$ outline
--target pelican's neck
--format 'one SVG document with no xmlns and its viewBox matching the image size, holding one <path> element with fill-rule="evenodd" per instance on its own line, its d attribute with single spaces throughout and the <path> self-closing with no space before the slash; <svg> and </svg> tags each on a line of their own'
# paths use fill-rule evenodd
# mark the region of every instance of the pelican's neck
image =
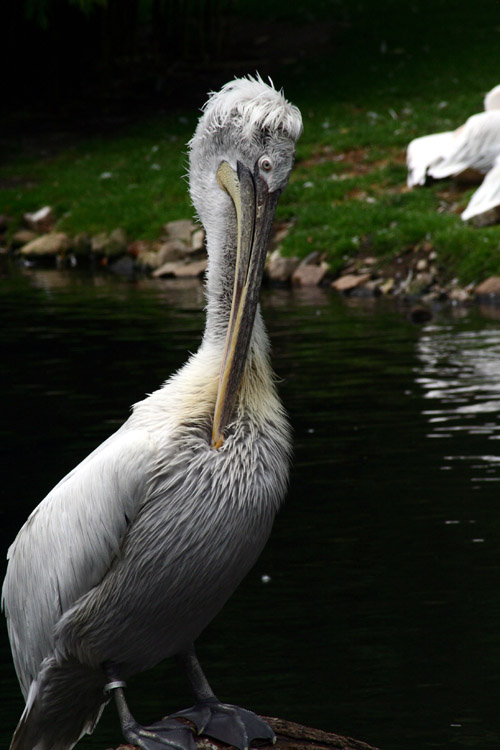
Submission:
<svg viewBox="0 0 500 750">
<path fill-rule="evenodd" d="M 234 283 L 234 273 L 236 258 L 236 227 L 229 221 L 218 231 L 220 224 L 214 221 L 214 226 L 206 227 L 207 237 L 208 265 L 206 279 L 206 322 L 203 337 L 202 348 L 207 347 L 222 361 L 231 312 Z M 252 330 L 245 369 L 247 371 L 256 369 L 260 372 L 259 379 L 269 380 L 273 378 L 269 355 L 270 346 L 264 322 L 258 304 Z"/>
</svg>

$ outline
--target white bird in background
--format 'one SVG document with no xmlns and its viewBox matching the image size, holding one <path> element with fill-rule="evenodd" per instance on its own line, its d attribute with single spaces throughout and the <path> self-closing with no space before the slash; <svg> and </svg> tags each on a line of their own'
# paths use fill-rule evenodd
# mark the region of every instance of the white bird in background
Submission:
<svg viewBox="0 0 500 750">
<path fill-rule="evenodd" d="M 269 346 L 258 302 L 270 228 L 280 193 L 287 185 L 302 124 L 300 113 L 282 94 L 257 77 L 231 81 L 209 99 L 190 145 L 189 183 L 192 200 L 206 231 L 208 254 L 206 329 L 198 352 L 158 390 L 136 405 L 125 424 L 63 479 L 33 512 L 10 548 L 3 597 L 14 661 L 26 704 L 12 741 L 11 750 L 69 750 L 95 726 L 110 695 L 114 694 L 125 740 L 146 750 L 195 750 L 191 728 L 173 718 L 181 715 L 191 720 L 199 731 L 243 749 L 255 738 L 273 739 L 272 729 L 252 712 L 220 702 L 212 692 L 194 652 L 194 641 L 217 613 L 261 553 L 286 490 L 290 447 L 289 425 L 278 397 L 269 358 Z M 184 668 L 195 694 L 194 707 L 142 728 L 132 717 L 124 697 L 125 679 L 173 655 Z"/>
<path fill-rule="evenodd" d="M 449 149 L 455 131 L 447 131 L 439 133 L 418 137 L 410 142 L 407 148 L 406 158 L 408 171 L 407 180 L 408 187 L 412 187 L 425 184 L 429 168 L 440 161 Z"/>
<path fill-rule="evenodd" d="M 408 176 L 407 181 L 409 187 L 425 184 L 427 175 L 435 179 L 458 176 L 469 170 L 488 177 L 474 194 L 468 206 L 461 216 L 464 221 L 486 212 L 499 205 L 498 196 L 500 189 L 498 159 L 500 155 L 500 84 L 485 95 L 484 104 L 484 111 L 472 116 L 456 130 L 421 137 L 410 142 L 407 151 Z"/>
<path fill-rule="evenodd" d="M 500 153 L 493 166 L 486 175 L 482 183 L 472 196 L 467 207 L 461 215 L 462 220 L 466 221 L 470 219 L 484 215 L 500 207 Z M 485 216 L 485 223 L 490 223 L 490 218 Z M 496 221 L 498 217 L 495 214 L 492 221 Z"/>
<path fill-rule="evenodd" d="M 497 85 L 486 94 L 484 100 L 484 111 L 495 110 L 500 109 L 500 85 Z"/>
</svg>

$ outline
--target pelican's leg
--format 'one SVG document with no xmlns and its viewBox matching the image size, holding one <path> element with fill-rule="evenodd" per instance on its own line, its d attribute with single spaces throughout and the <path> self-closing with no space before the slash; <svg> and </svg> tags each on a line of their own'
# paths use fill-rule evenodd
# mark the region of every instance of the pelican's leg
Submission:
<svg viewBox="0 0 500 750">
<path fill-rule="evenodd" d="M 118 668 L 114 665 L 106 664 L 103 668 L 108 681 L 104 688 L 107 693 L 113 692 L 124 737 L 127 742 L 144 750 L 196 750 L 196 745 L 190 728 L 173 719 L 168 718 L 145 727 L 140 725 L 133 717 L 128 707 L 124 693 L 125 682 L 121 680 Z"/>
<path fill-rule="evenodd" d="M 183 717 L 189 719 L 195 726 L 199 734 L 205 734 L 242 750 L 247 750 L 253 739 L 263 739 L 275 743 L 275 735 L 270 726 L 254 713 L 240 707 L 220 702 L 214 694 L 202 670 L 193 648 L 177 656 L 186 673 L 194 692 L 196 701 L 193 707 L 174 714 L 170 717 Z"/>
</svg>

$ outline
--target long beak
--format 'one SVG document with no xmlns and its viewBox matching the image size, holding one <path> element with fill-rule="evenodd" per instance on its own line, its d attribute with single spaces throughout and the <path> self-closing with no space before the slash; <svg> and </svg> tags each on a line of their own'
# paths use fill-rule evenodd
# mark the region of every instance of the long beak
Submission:
<svg viewBox="0 0 500 750">
<path fill-rule="evenodd" d="M 213 423 L 212 444 L 216 449 L 220 448 L 224 439 L 224 431 L 232 417 L 244 369 L 254 321 L 266 255 L 269 235 L 278 199 L 278 192 L 269 193 L 267 185 L 256 170 L 254 174 L 239 161 L 236 172 L 227 162 L 222 162 L 217 173 L 218 184 L 231 196 L 235 207 L 237 223 L 237 250 L 232 304 L 221 370 Z"/>
</svg>

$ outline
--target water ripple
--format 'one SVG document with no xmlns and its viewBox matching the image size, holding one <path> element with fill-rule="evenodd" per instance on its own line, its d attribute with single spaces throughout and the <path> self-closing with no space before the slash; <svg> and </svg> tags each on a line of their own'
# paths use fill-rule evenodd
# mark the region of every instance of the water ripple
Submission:
<svg viewBox="0 0 500 750">
<path fill-rule="evenodd" d="M 415 380 L 421 388 L 430 406 L 421 412 L 427 418 L 430 429 L 427 437 L 449 440 L 452 448 L 444 458 L 445 464 L 442 468 L 449 468 L 452 462 L 466 462 L 470 464 L 471 482 L 500 481 L 500 457 L 486 450 L 485 440 L 500 440 L 500 434 L 500 372 L 500 330 L 494 329 L 467 331 L 457 330 L 449 326 L 428 326 L 417 344 L 417 354 L 420 364 L 415 373 Z M 472 453 L 463 451 L 465 438 Z M 453 455 L 454 446 L 459 451 L 459 455 Z M 484 475 L 498 472 L 498 476 Z"/>
</svg>

